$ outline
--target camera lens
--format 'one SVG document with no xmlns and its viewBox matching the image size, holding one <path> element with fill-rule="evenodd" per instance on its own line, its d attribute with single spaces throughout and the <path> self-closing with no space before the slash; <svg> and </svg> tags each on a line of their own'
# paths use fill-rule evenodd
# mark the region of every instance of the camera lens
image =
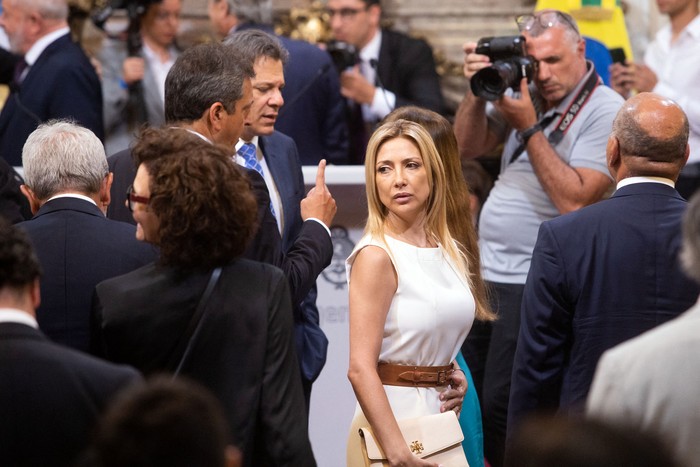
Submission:
<svg viewBox="0 0 700 467">
<path fill-rule="evenodd" d="M 477 96 L 487 100 L 492 101 L 499 99 L 503 94 L 507 88 L 511 87 L 519 82 L 519 73 L 512 63 L 504 61 L 500 61 L 495 63 L 490 67 L 485 68 L 479 71 L 472 77 L 471 84 L 472 92 Z"/>
</svg>

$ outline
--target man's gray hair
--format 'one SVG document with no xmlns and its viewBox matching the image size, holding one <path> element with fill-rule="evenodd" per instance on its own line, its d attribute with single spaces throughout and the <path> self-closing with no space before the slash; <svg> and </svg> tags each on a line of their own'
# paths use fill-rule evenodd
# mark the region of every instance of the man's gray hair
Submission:
<svg viewBox="0 0 700 467">
<path fill-rule="evenodd" d="M 688 207 L 684 216 L 683 227 L 683 242 L 680 257 L 683 268 L 687 275 L 694 280 L 700 283 L 700 192 L 697 192 L 690 200 Z"/>
<path fill-rule="evenodd" d="M 240 22 L 250 22 L 260 24 L 272 24 L 272 0 L 217 0 L 220 1 L 226 1 L 228 5 L 228 10 L 229 14 L 237 16 Z"/>
<path fill-rule="evenodd" d="M 246 29 L 246 30 L 235 32 L 227 37 L 224 42 L 225 45 L 231 47 L 239 53 L 244 60 L 254 65 L 259 58 L 264 57 L 281 61 L 284 66 L 288 62 L 289 54 L 278 38 L 261 30 L 255 29 Z"/>
<path fill-rule="evenodd" d="M 45 18 L 52 19 L 67 19 L 69 11 L 67 0 L 2 0 L 6 3 L 10 3 L 14 6 L 20 7 L 24 11 L 35 9 Z"/>
<path fill-rule="evenodd" d="M 74 123 L 60 120 L 54 120 L 41 125 L 29 135 L 22 151 L 22 158 L 25 182 L 39 200 L 44 201 L 61 192 L 72 191 L 84 194 L 94 194 L 99 192 L 102 181 L 109 171 L 104 148 L 99 139 L 89 130 Z"/>
</svg>

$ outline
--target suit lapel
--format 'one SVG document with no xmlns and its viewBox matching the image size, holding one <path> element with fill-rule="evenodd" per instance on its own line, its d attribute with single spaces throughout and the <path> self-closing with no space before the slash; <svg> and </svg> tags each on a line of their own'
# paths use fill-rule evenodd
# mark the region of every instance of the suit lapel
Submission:
<svg viewBox="0 0 700 467">
<path fill-rule="evenodd" d="M 260 148 L 263 153 L 268 168 L 277 188 L 282 206 L 284 219 L 284 232 L 286 233 L 293 223 L 293 219 L 290 218 L 290 214 L 294 211 L 290 205 L 294 198 L 294 187 L 290 178 L 292 174 L 285 171 L 289 164 L 284 158 L 287 157 L 286 150 L 283 146 L 279 144 L 274 135 L 259 137 Z"/>
</svg>

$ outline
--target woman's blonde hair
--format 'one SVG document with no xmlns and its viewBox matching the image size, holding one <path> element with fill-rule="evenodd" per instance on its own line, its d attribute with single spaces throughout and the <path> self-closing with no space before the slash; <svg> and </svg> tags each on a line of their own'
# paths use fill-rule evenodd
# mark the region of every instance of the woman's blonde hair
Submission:
<svg viewBox="0 0 700 467">
<path fill-rule="evenodd" d="M 468 187 L 463 176 L 456 139 L 451 124 L 446 119 L 436 112 L 414 106 L 405 106 L 396 109 L 387 116 L 384 122 L 393 122 L 399 120 L 405 120 L 417 123 L 425 129 L 432 138 L 444 167 L 445 174 L 446 192 L 446 222 L 451 234 L 457 242 L 462 255 L 466 258 L 470 277 L 470 283 L 476 304 L 476 318 L 480 320 L 494 320 L 495 316 L 490 307 L 488 299 L 487 289 L 481 274 L 480 254 L 475 226 L 473 225 Z"/>
<path fill-rule="evenodd" d="M 388 209 L 380 201 L 376 180 L 376 168 L 378 153 L 385 142 L 397 138 L 409 139 L 419 149 L 426 172 L 429 189 L 429 196 L 426 203 L 425 220 L 426 234 L 441 245 L 466 283 L 473 289 L 468 260 L 458 247 L 448 228 L 446 211 L 447 187 L 445 171 L 443 163 L 430 134 L 420 124 L 401 119 L 381 125 L 369 140 L 365 161 L 366 189 L 368 208 L 368 217 L 365 233 L 379 239 L 384 239 Z"/>
</svg>

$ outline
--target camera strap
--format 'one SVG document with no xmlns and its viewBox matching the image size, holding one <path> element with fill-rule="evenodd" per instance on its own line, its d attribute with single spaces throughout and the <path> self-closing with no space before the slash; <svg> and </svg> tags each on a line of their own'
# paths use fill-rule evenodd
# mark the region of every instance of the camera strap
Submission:
<svg viewBox="0 0 700 467">
<path fill-rule="evenodd" d="M 554 147 L 561 141 L 576 117 L 588 100 L 597 86 L 601 84 L 602 82 L 598 74 L 593 69 L 583 86 L 572 101 L 568 108 L 561 116 L 555 128 L 549 135 L 547 139 L 550 145 Z M 528 143 L 521 143 L 515 150 L 510 158 L 509 164 L 517 160 L 520 155 L 525 151 Z M 543 130 L 559 115 L 555 113 L 541 119 L 538 123 Z"/>
</svg>

